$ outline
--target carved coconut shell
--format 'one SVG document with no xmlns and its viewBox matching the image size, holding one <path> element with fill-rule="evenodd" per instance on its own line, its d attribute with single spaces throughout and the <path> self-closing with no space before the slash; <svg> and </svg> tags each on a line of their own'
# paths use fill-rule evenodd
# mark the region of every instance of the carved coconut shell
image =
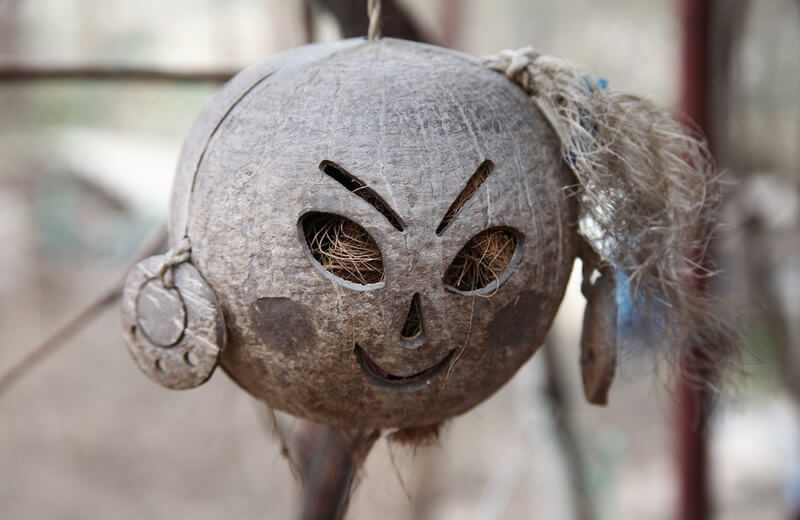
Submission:
<svg viewBox="0 0 800 520">
<path fill-rule="evenodd" d="M 542 343 L 562 298 L 576 252 L 576 207 L 563 188 L 574 183 L 550 126 L 519 86 L 467 56 L 443 48 L 383 38 L 377 41 L 354 40 L 301 47 L 246 70 L 229 82 L 203 112 L 190 133 L 180 159 L 171 206 L 170 239 L 174 244 L 187 235 L 192 243 L 191 261 L 217 297 L 228 337 L 220 358 L 224 370 L 245 390 L 273 407 L 308 419 L 351 428 L 411 427 L 436 423 L 475 407 L 509 380 Z"/>
</svg>

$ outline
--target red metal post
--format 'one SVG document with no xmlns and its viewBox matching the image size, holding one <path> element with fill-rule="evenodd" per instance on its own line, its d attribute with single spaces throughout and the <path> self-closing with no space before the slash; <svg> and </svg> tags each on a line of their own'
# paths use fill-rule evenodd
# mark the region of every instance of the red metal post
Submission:
<svg viewBox="0 0 800 520">
<path fill-rule="evenodd" d="M 708 451 L 706 420 L 710 404 L 710 395 L 682 377 L 679 381 L 677 419 L 677 449 L 679 473 L 679 500 L 678 519 L 683 520 L 708 520 L 711 516 L 711 501 L 710 497 Z M 707 133 L 713 130 L 710 119 L 711 73 L 711 23 L 713 0 L 679 0 L 683 25 L 682 74 L 682 111 Z M 689 373 L 697 374 L 697 368 L 689 365 L 690 361 L 680 368 Z M 708 259 L 697 258 L 701 265 L 707 264 Z M 702 283 L 696 290 L 706 290 Z"/>
</svg>

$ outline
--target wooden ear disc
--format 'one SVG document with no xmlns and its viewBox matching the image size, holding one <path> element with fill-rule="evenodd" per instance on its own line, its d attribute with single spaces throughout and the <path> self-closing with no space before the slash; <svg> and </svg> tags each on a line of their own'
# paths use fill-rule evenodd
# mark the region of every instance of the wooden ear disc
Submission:
<svg viewBox="0 0 800 520">
<path fill-rule="evenodd" d="M 608 394 L 616 372 L 617 356 L 617 307 L 615 297 L 615 286 L 614 275 L 607 272 L 599 277 L 591 286 L 585 286 L 584 294 L 587 299 L 587 306 L 585 311 L 581 339 L 581 355 L 580 360 L 585 397 L 591 404 L 606 405 L 608 400 Z"/>
<path fill-rule="evenodd" d="M 172 266 L 172 287 L 167 287 L 159 273 L 163 273 L 166 256 L 160 255 L 146 259 L 135 266 L 128 274 L 122 296 L 122 317 L 124 336 L 130 352 L 140 369 L 152 380 L 170 389 L 187 389 L 201 385 L 211 376 L 218 363 L 219 357 L 225 342 L 225 330 L 223 318 L 214 293 L 198 271 L 191 263 L 185 262 Z"/>
</svg>

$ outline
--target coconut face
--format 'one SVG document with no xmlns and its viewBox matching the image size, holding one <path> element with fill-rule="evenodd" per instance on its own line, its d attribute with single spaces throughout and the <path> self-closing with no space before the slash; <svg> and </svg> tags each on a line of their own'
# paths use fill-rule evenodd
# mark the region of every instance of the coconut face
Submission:
<svg viewBox="0 0 800 520">
<path fill-rule="evenodd" d="M 196 122 L 182 154 L 174 189 L 170 225 L 172 243 L 187 235 L 192 241 L 192 261 L 216 295 L 226 323 L 227 341 L 220 360 L 224 369 L 243 389 L 274 407 L 308 419 L 350 428 L 410 427 L 436 423 L 470 409 L 502 386 L 541 345 L 561 300 L 575 255 L 575 207 L 563 188 L 573 182 L 560 156 L 558 142 L 542 115 L 517 86 L 465 55 L 421 44 L 385 39 L 378 41 L 355 40 L 300 48 L 242 73 L 224 88 Z"/>
</svg>

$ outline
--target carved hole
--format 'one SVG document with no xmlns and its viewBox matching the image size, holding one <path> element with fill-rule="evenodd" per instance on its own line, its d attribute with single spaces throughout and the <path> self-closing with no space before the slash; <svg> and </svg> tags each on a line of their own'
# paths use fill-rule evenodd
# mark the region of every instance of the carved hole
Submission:
<svg viewBox="0 0 800 520">
<path fill-rule="evenodd" d="M 344 187 L 370 204 L 386 218 L 394 228 L 399 231 L 403 231 L 403 226 L 400 219 L 388 205 L 376 192 L 343 168 L 330 161 L 322 161 L 319 166 L 321 171 L 338 182 Z"/>
<path fill-rule="evenodd" d="M 187 351 L 184 355 L 184 359 L 187 365 L 194 367 L 199 363 L 199 359 L 198 359 L 196 354 L 192 351 Z"/>
<path fill-rule="evenodd" d="M 330 213 L 312 212 L 301 217 L 301 226 L 308 249 L 314 260 L 326 271 L 337 278 L 360 285 L 368 285 L 382 282 L 384 275 L 384 268 L 381 253 L 376 243 L 363 227 L 344 217 Z"/>
<path fill-rule="evenodd" d="M 164 367 L 161 359 L 156 359 L 155 362 L 155 367 L 158 372 L 162 374 L 166 373 L 166 371 Z"/>
<path fill-rule="evenodd" d="M 440 235 L 449 225 L 466 203 L 472 198 L 479 188 L 486 180 L 494 168 L 494 164 L 489 160 L 485 160 L 480 164 L 475 172 L 470 178 L 465 186 L 448 209 L 436 230 L 436 235 Z"/>
<path fill-rule="evenodd" d="M 472 292 L 485 288 L 494 282 L 500 280 L 511 264 L 519 241 L 517 234 L 513 230 L 502 228 L 493 228 L 482 231 L 469 240 L 456 256 L 444 274 L 443 282 L 448 286 L 462 292 Z"/>
<path fill-rule="evenodd" d="M 408 313 L 403 327 L 401 331 L 401 336 L 406 339 L 412 339 L 418 337 L 422 332 L 421 298 L 419 293 L 415 293 L 412 298 Z"/>
</svg>

